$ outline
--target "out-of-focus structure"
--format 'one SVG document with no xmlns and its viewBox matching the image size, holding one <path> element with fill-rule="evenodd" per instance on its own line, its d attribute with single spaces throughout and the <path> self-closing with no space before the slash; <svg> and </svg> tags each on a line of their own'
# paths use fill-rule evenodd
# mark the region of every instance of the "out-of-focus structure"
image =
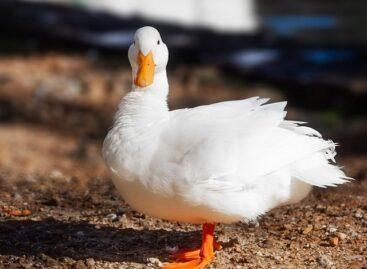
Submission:
<svg viewBox="0 0 367 269">
<path fill-rule="evenodd" d="M 180 1 L 160 0 L 154 1 L 144 0 L 140 1 L 128 0 L 119 1 L 113 0 L 100 1 L 96 0 L 26 0 L 25 1 L 42 3 L 54 3 L 75 6 L 93 11 L 101 11 L 109 13 L 119 17 L 130 18 L 136 17 L 162 23 L 162 22 L 184 27 L 205 28 L 220 32 L 232 32 L 243 33 L 256 31 L 257 27 L 256 13 L 254 11 L 254 0 L 229 0 L 225 1 L 217 0 L 186 0 Z"/>
<path fill-rule="evenodd" d="M 284 0 L 273 3 L 262 0 L 190 0 L 178 1 L 160 0 L 156 1 L 110 0 L 103 1 L 93 0 L 34 0 L 12 1 L 5 0 L 0 3 L 0 28 L 3 34 L 11 34 L 25 37 L 31 42 L 35 40 L 41 42 L 47 38 L 47 46 L 58 44 L 64 46 L 83 46 L 114 50 L 126 49 L 136 28 L 148 24 L 156 26 L 160 29 L 171 48 L 180 50 L 181 60 L 190 61 L 202 61 L 225 65 L 245 74 L 253 74 L 277 80 L 291 80 L 304 84 L 321 83 L 336 86 L 363 87 L 367 85 L 364 75 L 367 71 L 367 34 L 361 25 L 367 25 L 365 2 L 359 0 L 351 2 L 341 1 L 295 1 Z"/>
</svg>

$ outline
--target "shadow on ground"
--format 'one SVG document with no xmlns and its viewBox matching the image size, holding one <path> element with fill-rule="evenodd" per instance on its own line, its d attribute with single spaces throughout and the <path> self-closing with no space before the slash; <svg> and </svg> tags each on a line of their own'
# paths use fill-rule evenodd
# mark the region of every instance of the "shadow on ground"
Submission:
<svg viewBox="0 0 367 269">
<path fill-rule="evenodd" d="M 146 263 L 147 258 L 152 257 L 158 257 L 163 260 L 167 259 L 168 255 L 162 256 L 163 250 L 167 246 L 173 245 L 179 241 L 193 241 L 193 238 L 200 238 L 197 232 L 183 232 L 160 230 L 136 230 L 131 228 L 123 229 L 111 227 L 103 227 L 83 222 L 76 222 L 66 223 L 53 219 L 41 220 L 43 221 L 21 220 L 13 220 L 5 221 L 0 224 L 0 255 L 29 256 L 45 254 L 54 259 L 71 258 L 76 260 L 92 258 L 96 260 L 115 262 L 127 262 Z"/>
</svg>

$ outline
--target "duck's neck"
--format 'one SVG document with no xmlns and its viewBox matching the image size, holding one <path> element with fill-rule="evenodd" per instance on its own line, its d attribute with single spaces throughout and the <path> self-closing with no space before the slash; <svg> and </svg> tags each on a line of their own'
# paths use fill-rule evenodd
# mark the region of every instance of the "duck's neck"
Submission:
<svg viewBox="0 0 367 269">
<path fill-rule="evenodd" d="M 122 99 L 115 117 L 115 127 L 124 129 L 126 135 L 130 138 L 137 138 L 141 135 L 141 139 L 146 138 L 148 133 L 150 137 L 158 132 L 162 123 L 168 119 L 168 108 L 167 104 L 168 86 L 166 72 L 165 70 L 155 74 L 155 75 L 153 84 L 142 89 L 137 87 L 133 84 L 133 90 Z"/>
<path fill-rule="evenodd" d="M 125 176 L 132 170 L 135 174 L 141 174 L 149 167 L 150 161 L 159 144 L 161 133 L 168 121 L 169 115 L 167 104 L 168 85 L 167 80 L 166 73 L 164 72 L 155 77 L 154 82 L 151 86 L 141 89 L 135 88 L 123 98 L 115 115 L 114 125 L 108 134 L 104 142 L 103 149 L 103 155 L 111 170 Z"/>
</svg>

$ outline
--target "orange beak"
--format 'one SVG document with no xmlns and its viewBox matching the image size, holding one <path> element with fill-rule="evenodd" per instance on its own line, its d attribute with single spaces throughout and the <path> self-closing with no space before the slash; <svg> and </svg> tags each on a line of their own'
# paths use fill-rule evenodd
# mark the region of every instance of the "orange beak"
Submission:
<svg viewBox="0 0 367 269">
<path fill-rule="evenodd" d="M 139 51 L 138 58 L 138 69 L 136 77 L 134 81 L 134 84 L 139 87 L 142 88 L 146 87 L 152 84 L 154 79 L 155 64 L 153 59 L 153 55 L 151 51 L 145 56 Z"/>
</svg>

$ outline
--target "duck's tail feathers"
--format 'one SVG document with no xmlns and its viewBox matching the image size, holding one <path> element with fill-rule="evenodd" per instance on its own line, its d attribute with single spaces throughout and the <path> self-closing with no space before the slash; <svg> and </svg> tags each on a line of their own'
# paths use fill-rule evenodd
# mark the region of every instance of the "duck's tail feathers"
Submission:
<svg viewBox="0 0 367 269">
<path fill-rule="evenodd" d="M 316 153 L 311 156 L 301 160 L 296 163 L 292 168 L 292 176 L 309 184 L 320 187 L 334 186 L 345 183 L 353 179 L 347 176 L 346 176 L 341 167 L 331 163 L 335 162 L 334 158 L 336 154 L 335 149 L 336 144 L 331 141 L 324 141 L 329 144 L 325 149 Z"/>
</svg>

